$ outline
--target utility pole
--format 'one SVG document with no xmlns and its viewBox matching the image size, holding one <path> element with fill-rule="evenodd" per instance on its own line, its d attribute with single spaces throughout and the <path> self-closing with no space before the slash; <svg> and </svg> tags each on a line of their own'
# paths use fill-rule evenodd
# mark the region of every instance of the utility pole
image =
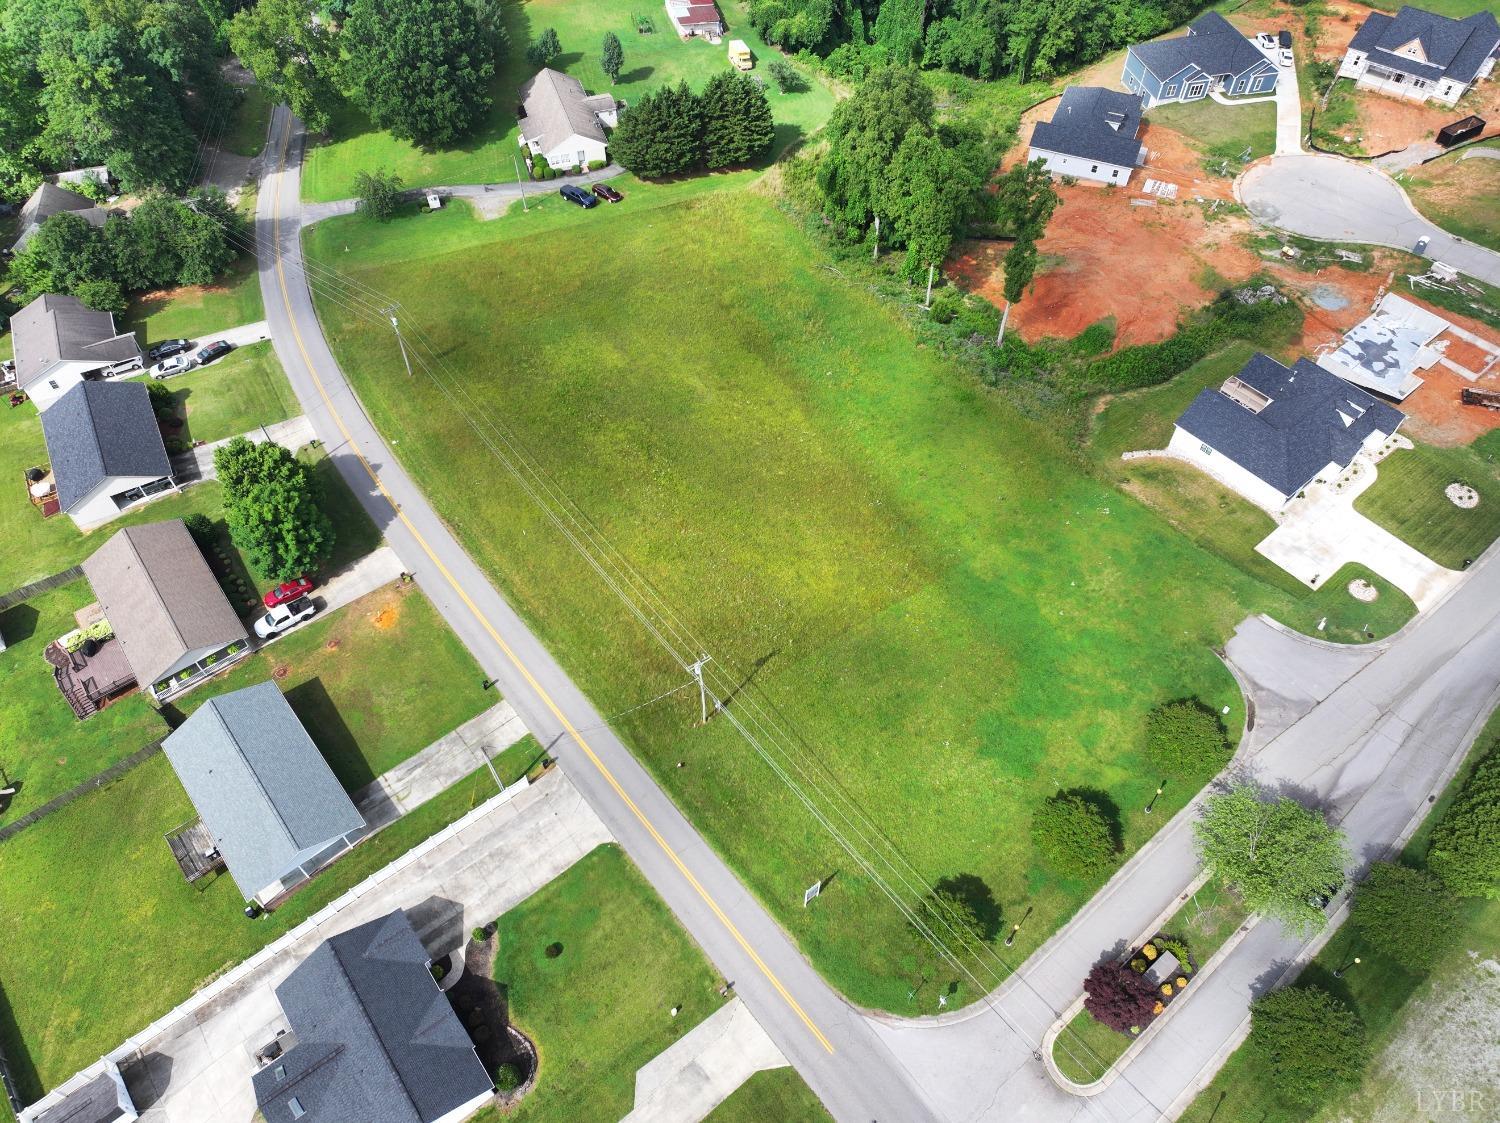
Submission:
<svg viewBox="0 0 1500 1123">
<path fill-rule="evenodd" d="M 878 248 L 880 228 L 880 219 L 878 213 L 874 218 L 874 244 L 872 248 L 872 261 L 878 260 Z"/>
<path fill-rule="evenodd" d="M 926 296 L 924 302 L 924 308 L 930 308 L 932 288 L 935 270 L 935 266 L 930 263 L 926 288 Z"/>
<path fill-rule="evenodd" d="M 711 657 L 703 655 L 696 661 L 685 668 L 693 677 L 700 689 L 700 725 L 706 724 L 709 715 L 708 704 L 708 693 L 703 674 L 704 667 L 711 661 Z M 714 713 L 718 713 L 719 705 L 718 700 L 715 698 Z"/>
<path fill-rule="evenodd" d="M 529 208 L 527 205 L 524 187 L 524 180 L 520 172 L 518 156 L 513 152 L 513 163 L 517 177 L 518 186 L 523 204 L 523 213 L 528 212 Z"/>
<path fill-rule="evenodd" d="M 1011 304 L 1007 300 L 1002 316 L 997 334 L 996 345 L 998 348 L 1002 345 Z"/>
<path fill-rule="evenodd" d="M 412 378 L 413 374 L 400 329 L 394 306 L 387 309 L 392 326 L 396 336 L 408 377 Z"/>
</svg>

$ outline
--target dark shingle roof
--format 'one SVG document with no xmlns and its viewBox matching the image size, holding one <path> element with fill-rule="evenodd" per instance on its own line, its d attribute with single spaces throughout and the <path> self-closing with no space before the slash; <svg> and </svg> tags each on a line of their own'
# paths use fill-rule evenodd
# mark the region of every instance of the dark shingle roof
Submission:
<svg viewBox="0 0 1500 1123">
<path fill-rule="evenodd" d="M 1219 13 L 1209 11 L 1193 22 L 1187 35 L 1132 45 L 1129 49 L 1160 79 L 1170 78 L 1190 65 L 1210 75 L 1239 75 L 1260 62 L 1267 62 L 1265 55 Z"/>
<path fill-rule="evenodd" d="M 491 1090 L 492 1085 L 455 1013 L 427 970 L 428 957 L 404 912 L 397 911 L 326 940 L 276 988 L 276 995 L 298 1042 L 277 1061 L 253 1075 L 257 1104 L 268 1123 L 293 1123 L 292 1099 L 299 1101 L 302 1123 L 430 1123 Z"/>
<path fill-rule="evenodd" d="M 1097 87 L 1068 87 L 1064 92 L 1050 122 L 1039 122 L 1034 128 L 1030 144 L 1046 150 L 1133 168 L 1139 161 L 1141 145 L 1137 137 L 1141 119 L 1141 100 L 1138 95 L 1121 93 Z"/>
<path fill-rule="evenodd" d="M 319 849 L 365 824 L 275 682 L 265 682 L 206 701 L 186 722 L 165 740 L 162 747 L 199 814 L 214 837 L 230 874 L 248 899 L 299 865 L 299 855 Z"/>
<path fill-rule="evenodd" d="M 41 415 L 44 437 L 62 511 L 70 511 L 102 482 L 111 477 L 164 477 L 172 472 L 145 384 L 138 382 L 111 382 L 83 381 L 74 386 Z"/>
<path fill-rule="evenodd" d="M 1345 468 L 1371 432 L 1394 433 L 1405 418 L 1399 410 L 1302 358 L 1290 368 L 1258 352 L 1239 373 L 1239 380 L 1272 400 L 1258 413 L 1242 406 L 1217 389 L 1204 389 L 1175 424 L 1285 495 L 1295 495 L 1331 462 Z"/>
<path fill-rule="evenodd" d="M 1407 6 L 1393 16 L 1371 12 L 1350 43 L 1351 49 L 1362 50 L 1377 64 L 1399 72 L 1431 79 L 1446 77 L 1465 84 L 1473 80 L 1483 62 L 1494 52 L 1500 40 L 1500 21 L 1489 11 L 1478 12 L 1460 21 L 1421 9 Z M 1414 40 L 1420 43 L 1426 62 L 1393 53 Z"/>
<path fill-rule="evenodd" d="M 22 232 L 12 248 L 18 253 L 23 249 L 43 223 L 54 214 L 72 211 L 97 228 L 105 224 L 107 212 L 82 195 L 44 180 L 31 195 L 21 209 L 17 228 Z"/>
<path fill-rule="evenodd" d="M 52 365 L 61 360 L 96 362 L 101 365 L 140 356 L 140 351 L 134 333 L 118 334 L 111 313 L 90 308 L 71 295 L 42 294 L 16 313 L 11 322 L 18 383 L 24 389 L 41 377 Z"/>
<path fill-rule="evenodd" d="M 111 1071 L 104 1072 L 68 1095 L 60 1102 L 37 1114 L 32 1123 L 109 1123 L 135 1117 L 134 1109 L 128 1110 L 129 1100 L 127 1093 L 124 1105 L 121 1101 L 121 1084 L 117 1082 L 117 1070 L 110 1064 Z"/>
<path fill-rule="evenodd" d="M 181 518 L 121 529 L 81 565 L 142 687 L 158 680 L 190 652 L 217 649 L 249 638 Z"/>
</svg>

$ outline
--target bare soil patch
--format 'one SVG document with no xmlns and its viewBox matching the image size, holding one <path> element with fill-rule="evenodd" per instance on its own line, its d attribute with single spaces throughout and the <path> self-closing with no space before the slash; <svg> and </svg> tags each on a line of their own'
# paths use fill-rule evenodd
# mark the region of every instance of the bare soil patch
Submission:
<svg viewBox="0 0 1500 1123">
<path fill-rule="evenodd" d="M 393 627 L 399 619 L 399 607 L 397 603 L 393 602 L 384 606 L 373 615 L 372 620 L 376 627 L 383 630 Z"/>
<path fill-rule="evenodd" d="M 1470 114 L 1477 114 L 1490 122 L 1484 135 L 1500 134 L 1500 122 L 1495 117 L 1500 111 L 1500 90 L 1495 82 L 1482 82 L 1478 89 L 1465 98 L 1455 107 L 1401 100 L 1372 90 L 1357 90 L 1356 95 L 1359 134 L 1364 152 L 1373 155 L 1400 149 L 1421 141 L 1432 141 L 1441 128 Z"/>
</svg>

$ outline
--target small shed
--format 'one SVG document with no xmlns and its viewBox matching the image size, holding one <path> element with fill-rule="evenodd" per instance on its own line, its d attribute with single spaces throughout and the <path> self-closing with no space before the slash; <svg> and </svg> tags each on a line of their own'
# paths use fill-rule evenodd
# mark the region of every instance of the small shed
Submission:
<svg viewBox="0 0 1500 1123">
<path fill-rule="evenodd" d="M 1450 147 L 1478 136 L 1484 131 L 1486 120 L 1476 115 L 1471 115 L 1458 121 L 1448 124 L 1437 133 L 1436 139 L 1438 144 L 1444 147 Z"/>
<path fill-rule="evenodd" d="M 728 59 L 735 68 L 742 71 L 753 70 L 754 62 L 750 48 L 743 40 L 733 39 L 728 43 Z"/>
</svg>

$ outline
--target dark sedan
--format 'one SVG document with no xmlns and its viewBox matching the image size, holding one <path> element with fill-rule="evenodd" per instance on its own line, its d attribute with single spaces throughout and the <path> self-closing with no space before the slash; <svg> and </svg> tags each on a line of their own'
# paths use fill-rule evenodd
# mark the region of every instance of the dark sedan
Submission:
<svg viewBox="0 0 1500 1123">
<path fill-rule="evenodd" d="M 151 363 L 155 363 L 188 350 L 193 346 L 193 341 L 182 338 L 165 340 L 152 346 L 148 352 L 148 359 Z"/>
<path fill-rule="evenodd" d="M 224 340 L 219 340 L 209 344 L 198 351 L 196 358 L 199 366 L 204 365 L 228 354 L 234 349 L 234 345 Z"/>
<path fill-rule="evenodd" d="M 594 184 L 592 190 L 594 195 L 601 199 L 614 203 L 622 201 L 623 195 L 611 187 L 606 184 Z"/>
<path fill-rule="evenodd" d="M 576 185 L 569 184 L 561 187 L 558 192 L 563 198 L 585 209 L 596 206 L 598 201 L 595 197 Z"/>
</svg>

